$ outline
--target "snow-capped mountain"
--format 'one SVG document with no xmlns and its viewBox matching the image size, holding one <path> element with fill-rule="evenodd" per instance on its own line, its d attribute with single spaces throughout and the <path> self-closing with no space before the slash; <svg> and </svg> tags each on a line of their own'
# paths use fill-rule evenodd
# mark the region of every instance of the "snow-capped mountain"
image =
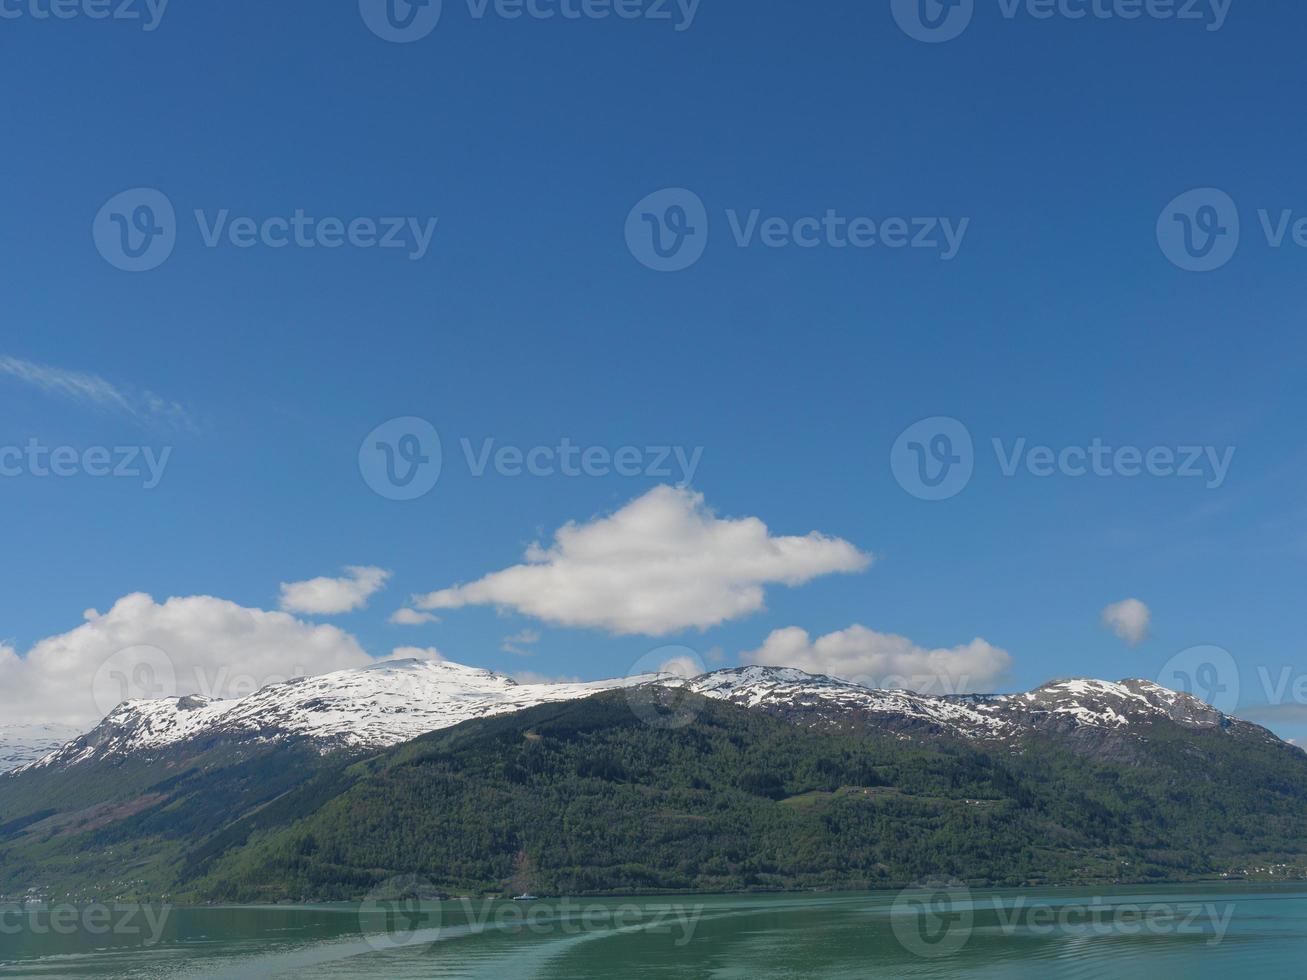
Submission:
<svg viewBox="0 0 1307 980">
<path fill-rule="evenodd" d="M 188 742 L 238 741 L 267 742 L 309 741 L 325 751 L 341 748 L 386 747 L 475 718 L 507 713 L 540 704 L 584 697 L 603 691 L 653 680 L 653 675 L 587 683 L 521 684 L 506 675 L 449 662 L 412 659 L 391 661 L 270 685 L 242 699 L 221 700 L 197 696 L 123 702 L 94 729 L 41 759 L 33 768 L 136 754 L 147 756 L 173 745 Z"/>
<path fill-rule="evenodd" d="M 904 691 L 874 689 L 832 678 L 807 674 L 796 669 L 753 666 L 715 671 L 685 683 L 697 693 L 772 713 L 804 724 L 835 727 L 865 726 L 891 731 L 905 738 L 949 736 L 1014 744 L 1037 732 L 1054 737 L 1080 751 L 1098 756 L 1128 758 L 1134 755 L 1132 742 L 1149 722 L 1168 721 L 1189 729 L 1206 729 L 1273 742 L 1280 739 L 1262 727 L 1232 718 L 1189 694 L 1174 691 L 1147 680 L 1132 679 L 1118 682 L 1084 679 L 1054 681 L 1029 692 L 1003 695 L 927 696 Z"/>
<path fill-rule="evenodd" d="M 79 730 L 70 726 L 55 724 L 9 724 L 0 726 L 0 774 L 12 770 L 40 759 L 80 734 Z"/>
<path fill-rule="evenodd" d="M 1165 720 L 1190 728 L 1214 729 L 1275 740 L 1265 729 L 1230 718 L 1193 697 L 1146 681 L 1069 680 L 1053 682 L 1028 693 L 987 696 L 930 696 L 895 690 L 880 690 L 791 668 L 753 666 L 720 670 L 690 679 L 653 675 L 571 684 L 520 684 L 505 675 L 448 662 L 399 660 L 271 685 L 241 700 L 192 697 L 122 703 L 96 728 L 25 768 L 71 765 L 88 760 L 136 755 L 150 758 L 173 745 L 230 742 L 271 743 L 301 741 L 325 751 L 343 748 L 382 748 L 473 719 L 645 684 L 663 684 L 815 726 L 861 726 L 890 731 L 904 738 L 942 736 L 1009 741 L 1037 732 L 1070 739 L 1097 752 L 1142 723 Z"/>
</svg>

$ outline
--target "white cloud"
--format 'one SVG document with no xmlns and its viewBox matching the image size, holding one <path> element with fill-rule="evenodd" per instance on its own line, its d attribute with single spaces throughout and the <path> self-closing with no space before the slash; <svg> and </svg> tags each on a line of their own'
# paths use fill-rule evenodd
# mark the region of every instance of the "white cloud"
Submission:
<svg viewBox="0 0 1307 980">
<path fill-rule="evenodd" d="M 533 652 L 525 648 L 537 644 L 542 636 L 537 630 L 524 629 L 518 633 L 504 638 L 501 648 L 503 652 L 526 657 L 533 656 Z"/>
<path fill-rule="evenodd" d="M 742 663 L 798 668 L 811 673 L 836 677 L 879 688 L 899 688 L 935 695 L 991 691 L 1013 664 L 1010 654 L 978 638 L 965 645 L 940 649 L 926 649 L 901 636 L 876 632 L 859 624 L 812 639 L 807 631 L 794 626 L 771 632 L 760 649 L 741 654 Z"/>
<path fill-rule="evenodd" d="M 1102 612 L 1101 617 L 1102 624 L 1131 645 L 1137 645 L 1147 638 L 1151 622 L 1151 611 L 1142 601 L 1132 598 L 1108 605 Z"/>
<path fill-rule="evenodd" d="M 211 596 L 172 597 L 162 604 L 141 592 L 121 598 L 107 614 L 88 609 L 82 626 L 39 642 L 21 658 L 8 649 L 0 649 L 0 716 L 7 720 L 69 723 L 90 727 L 123 698 L 195 695 L 238 697 L 277 681 L 373 663 L 354 637 L 333 626 L 308 624 L 284 613 L 245 607 Z"/>
<path fill-rule="evenodd" d="M 192 430 L 196 426 L 187 410 L 180 404 L 166 400 L 148 391 L 138 392 L 118 386 L 97 375 L 64 369 L 0 355 L 0 375 L 10 377 L 39 389 L 44 392 L 126 415 L 139 422 L 164 424 L 178 430 Z"/>
<path fill-rule="evenodd" d="M 369 598 L 384 587 L 391 575 L 389 571 L 373 566 L 350 566 L 344 569 L 345 575 L 339 578 L 321 577 L 301 582 L 281 584 L 280 608 L 286 612 L 314 615 L 329 615 L 351 612 L 365 607 Z"/>
<path fill-rule="evenodd" d="M 439 617 L 431 613 L 419 611 L 407 608 L 401 608 L 391 615 L 389 622 L 394 625 L 416 626 L 440 621 Z"/>
<path fill-rule="evenodd" d="M 558 530 L 551 546 L 531 545 L 523 563 L 491 574 L 475 582 L 415 597 L 415 604 L 424 609 L 450 609 L 473 605 L 495 605 L 563 626 L 601 628 L 616 634 L 662 635 L 692 627 L 703 629 L 764 609 L 766 584 L 797 586 L 824 574 L 863 571 L 872 560 L 847 541 L 813 532 L 805 536 L 775 537 L 759 518 L 724 519 L 716 517 L 697 492 L 660 486 L 608 516 L 582 524 L 570 523 Z"/>
<path fill-rule="evenodd" d="M 392 659 L 407 659 L 428 660 L 439 663 L 446 659 L 437 648 L 433 647 L 422 648 L 409 646 L 395 648 L 392 652 Z"/>
</svg>

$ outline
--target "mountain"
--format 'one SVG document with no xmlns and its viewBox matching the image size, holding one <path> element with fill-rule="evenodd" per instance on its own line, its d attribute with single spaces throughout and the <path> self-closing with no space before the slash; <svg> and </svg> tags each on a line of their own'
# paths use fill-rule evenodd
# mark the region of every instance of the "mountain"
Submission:
<svg viewBox="0 0 1307 980">
<path fill-rule="evenodd" d="M 0 773 L 4 773 L 39 760 L 79 735 L 79 730 L 70 726 L 55 724 L 0 724 Z"/>
<path fill-rule="evenodd" d="M 474 718 L 513 711 L 539 704 L 585 697 L 601 691 L 650 681 L 653 675 L 590 683 L 520 684 L 506 675 L 445 661 L 403 659 L 270 685 L 243 699 L 220 700 L 196 696 L 123 702 L 92 731 L 39 760 L 33 767 L 67 767 L 85 762 L 129 757 L 154 758 L 178 745 L 200 746 L 220 743 L 309 744 L 321 751 L 385 747 Z"/>
<path fill-rule="evenodd" d="M 0 896 L 22 893 L 107 898 L 169 895 L 190 899 L 352 898 L 396 874 L 420 874 L 446 890 L 497 890 L 525 851 L 542 878 L 537 890 L 569 892 L 888 885 L 939 871 L 991 883 L 1181 879 L 1279 863 L 1307 866 L 1307 755 L 1266 731 L 1147 681 L 1061 681 L 1015 695 L 939 697 L 877 690 L 788 668 L 744 667 L 684 679 L 662 676 L 568 685 L 521 684 L 489 671 L 415 659 L 278 684 L 236 702 L 189 698 L 124 703 L 93 731 L 0 780 Z"/>
<path fill-rule="evenodd" d="M 688 681 L 686 686 L 696 693 L 764 711 L 807 725 L 844 728 L 869 727 L 896 733 L 907 738 L 945 736 L 1017 746 L 1036 734 L 1057 739 L 1081 753 L 1105 757 L 1129 758 L 1140 749 L 1139 740 L 1151 722 L 1166 720 L 1186 729 L 1212 731 L 1239 738 L 1279 743 L 1277 736 L 1262 727 L 1227 716 L 1193 696 L 1138 679 L 1115 682 L 1082 679 L 1055 681 L 1027 693 L 989 696 L 928 696 L 902 691 L 879 690 L 790 668 L 750 666 L 717 671 Z"/>
<path fill-rule="evenodd" d="M 60 766 L 131 756 L 148 759 L 181 744 L 306 744 L 322 752 L 388 747 L 472 719 L 516 711 L 537 705 L 586 697 L 602 691 L 653 684 L 679 687 L 698 695 L 772 713 L 792 721 L 815 726 L 868 726 L 910 737 L 945 735 L 979 740 L 1015 742 L 1038 732 L 1072 739 L 1086 752 L 1121 752 L 1131 726 L 1163 717 L 1190 728 L 1210 728 L 1245 737 L 1275 739 L 1266 729 L 1228 717 L 1195 698 L 1140 679 L 1112 682 L 1089 680 L 1056 681 L 1028 693 L 993 696 L 926 696 L 903 691 L 880 690 L 791 668 L 752 666 L 720 670 L 690 679 L 650 675 L 585 683 L 520 684 L 503 674 L 448 662 L 410 659 L 394 661 L 271 685 L 241 700 L 218 700 L 200 697 L 124 702 L 93 730 L 34 762 L 31 767 Z"/>
<path fill-rule="evenodd" d="M 1052 739 L 1033 737 L 1021 752 L 993 753 L 966 739 L 915 740 L 880 731 L 796 725 L 776 715 L 663 688 L 652 694 L 693 718 L 683 727 L 649 726 L 620 691 L 467 722 L 420 738 L 358 763 L 332 767 L 186 852 L 170 883 L 180 894 L 217 901 L 361 898 L 394 877 L 417 875 L 435 892 L 474 894 L 512 888 L 524 852 L 534 870 L 533 892 L 548 894 L 766 889 L 895 887 L 931 874 L 1002 885 L 1169 880 L 1242 873 L 1249 867 L 1284 861 L 1307 873 L 1307 759 L 1283 743 L 1238 739 L 1215 727 L 1188 729 L 1164 716 L 1140 723 L 1149 749 L 1134 764 L 1088 759 Z M 124 840 L 104 837 L 98 847 L 121 847 Z"/>
</svg>

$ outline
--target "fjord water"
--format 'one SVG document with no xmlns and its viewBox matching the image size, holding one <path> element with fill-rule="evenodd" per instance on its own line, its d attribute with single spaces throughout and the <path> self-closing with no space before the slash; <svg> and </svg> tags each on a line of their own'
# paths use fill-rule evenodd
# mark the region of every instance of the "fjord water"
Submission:
<svg viewBox="0 0 1307 980">
<path fill-rule="evenodd" d="M 1307 947 L 1307 886 L 1223 886 L 975 891 L 923 906 L 896 893 L 689 897 L 679 898 L 424 903 L 395 918 L 381 908 L 352 905 L 171 909 L 155 943 L 143 917 L 139 935 L 54 935 L 44 929 L 14 931 L 21 917 L 0 918 L 0 977 L 160 977 L 468 978 L 578 980 L 619 977 L 772 978 L 1092 978 L 1299 977 Z"/>
</svg>

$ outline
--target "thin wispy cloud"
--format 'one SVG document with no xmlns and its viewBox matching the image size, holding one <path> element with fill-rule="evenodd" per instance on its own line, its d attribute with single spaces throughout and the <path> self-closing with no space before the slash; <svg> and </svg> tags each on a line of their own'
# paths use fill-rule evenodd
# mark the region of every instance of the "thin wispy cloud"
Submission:
<svg viewBox="0 0 1307 980">
<path fill-rule="evenodd" d="M 541 635 L 537 630 L 525 629 L 504 639 L 500 649 L 504 652 L 519 656 L 528 657 L 533 656 L 534 652 L 530 648 L 539 642 Z"/>
<path fill-rule="evenodd" d="M 184 406 L 146 391 L 138 391 L 115 384 L 97 375 L 36 363 L 0 354 L 0 377 L 7 377 L 35 388 L 47 394 L 129 417 L 142 424 L 161 425 L 178 430 L 193 430 L 197 427 L 192 417 Z"/>
</svg>

